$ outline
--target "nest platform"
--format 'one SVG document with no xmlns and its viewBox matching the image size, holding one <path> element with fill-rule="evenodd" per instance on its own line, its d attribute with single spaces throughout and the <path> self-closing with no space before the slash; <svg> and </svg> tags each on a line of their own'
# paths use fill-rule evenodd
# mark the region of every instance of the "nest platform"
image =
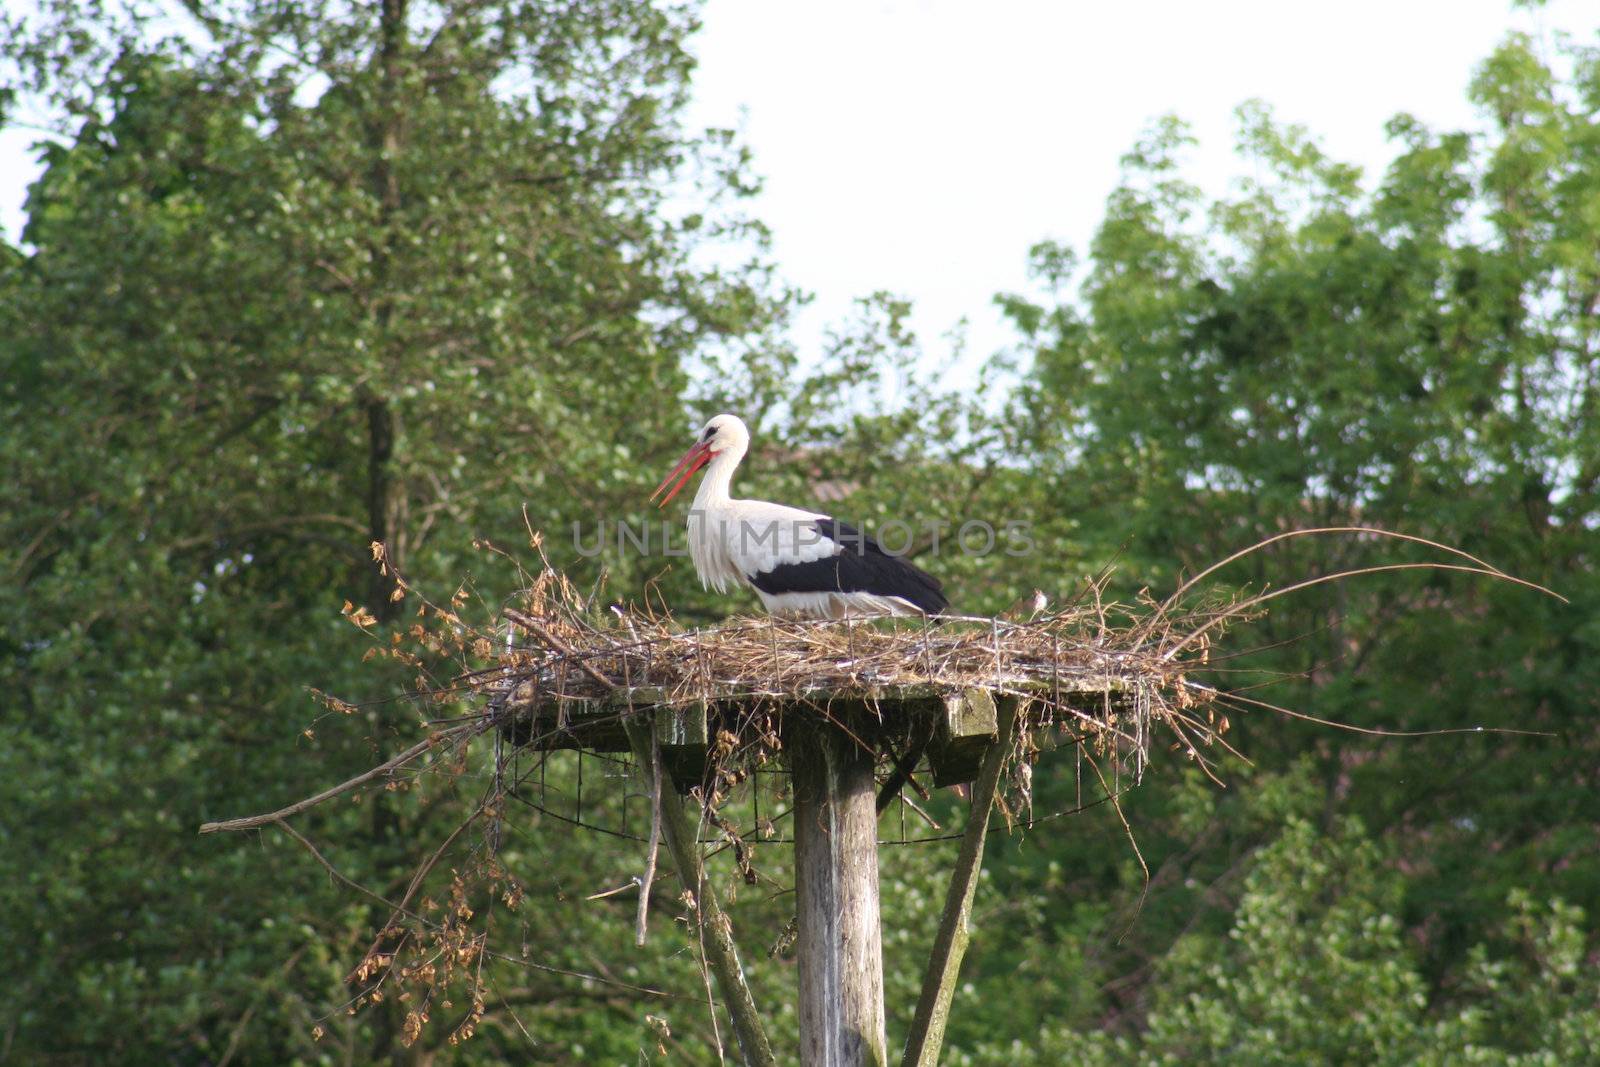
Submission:
<svg viewBox="0 0 1600 1067">
<path fill-rule="evenodd" d="M 1227 608 L 1186 615 L 1177 626 L 1154 610 L 1135 611 L 1088 596 L 1063 610 L 1028 618 L 868 619 L 799 622 L 766 616 L 734 618 L 712 627 L 684 628 L 665 618 L 592 610 L 559 575 L 549 571 L 527 591 L 519 608 L 505 610 L 500 667 L 477 675 L 473 684 L 488 693 L 483 712 L 502 738 L 518 749 L 629 752 L 629 723 L 648 717 L 663 767 L 681 793 L 698 785 L 713 804 L 716 778 L 743 764 L 768 762 L 797 723 L 827 721 L 904 776 L 925 766 L 937 786 L 974 781 L 985 753 L 999 738 L 1002 715 L 1014 708 L 1027 757 L 1064 743 L 1085 744 L 1117 765 L 1141 772 L 1157 734 L 1204 764 L 1203 749 L 1221 740 L 1218 719 L 1210 709 L 1210 690 L 1189 684 L 1185 673 L 1204 665 L 1210 643 L 1191 636 Z"/>
</svg>

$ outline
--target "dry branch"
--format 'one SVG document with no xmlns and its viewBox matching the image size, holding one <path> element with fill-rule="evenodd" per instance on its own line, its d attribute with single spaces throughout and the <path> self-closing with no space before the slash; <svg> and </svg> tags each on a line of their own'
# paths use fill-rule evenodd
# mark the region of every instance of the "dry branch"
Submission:
<svg viewBox="0 0 1600 1067">
<path fill-rule="evenodd" d="M 695 829 L 688 823 L 681 801 L 663 798 L 660 805 L 662 828 L 682 885 L 693 893 L 692 909 L 705 955 L 725 999 L 745 1062 L 753 1067 L 775 1067 L 775 1058 L 743 973 L 728 918 L 722 910 L 704 868 Z M 635 715 L 625 725 L 640 767 L 650 766 L 655 730 Z"/>
<path fill-rule="evenodd" d="M 463 740 L 472 735 L 484 732 L 488 727 L 481 723 L 467 723 L 430 736 L 381 764 L 317 794 L 273 812 L 247 817 L 203 823 L 198 830 L 201 834 L 252 829 L 275 823 L 282 824 L 287 819 L 406 765 L 447 740 Z"/>
</svg>

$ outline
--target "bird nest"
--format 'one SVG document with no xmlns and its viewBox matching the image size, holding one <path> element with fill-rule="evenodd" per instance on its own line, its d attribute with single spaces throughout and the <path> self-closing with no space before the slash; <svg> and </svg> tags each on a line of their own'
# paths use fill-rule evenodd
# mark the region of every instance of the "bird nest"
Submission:
<svg viewBox="0 0 1600 1067">
<path fill-rule="evenodd" d="M 1067 738 L 1140 774 L 1158 737 L 1210 768 L 1207 750 L 1220 745 L 1227 721 L 1213 707 L 1215 691 L 1188 678 L 1208 660 L 1212 637 L 1240 610 L 1230 601 L 1172 616 L 1169 605 L 1107 603 L 1093 582 L 1066 606 L 1019 617 L 802 621 L 765 616 L 736 618 L 713 626 L 686 629 L 667 616 L 622 610 L 596 611 L 563 576 L 547 568 L 504 614 L 496 667 L 469 675 L 469 686 L 483 694 L 481 720 L 520 747 L 627 750 L 626 721 L 645 712 L 667 725 L 659 733 L 681 787 L 700 784 L 713 802 L 739 774 L 729 763 L 767 762 L 796 718 L 833 720 L 892 763 L 927 752 L 937 784 L 965 781 L 976 773 L 976 756 L 994 733 L 995 707 L 1015 702 L 1022 756 Z"/>
</svg>

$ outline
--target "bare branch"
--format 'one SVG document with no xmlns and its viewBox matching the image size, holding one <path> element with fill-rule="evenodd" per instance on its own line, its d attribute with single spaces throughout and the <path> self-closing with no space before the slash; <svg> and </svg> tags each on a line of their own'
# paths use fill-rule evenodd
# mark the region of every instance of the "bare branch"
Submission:
<svg viewBox="0 0 1600 1067">
<path fill-rule="evenodd" d="M 490 727 L 474 721 L 428 737 L 387 761 L 324 791 L 274 812 L 229 820 L 208 822 L 201 825 L 198 831 L 203 834 L 254 829 L 273 823 L 279 823 L 403 766 L 447 740 L 453 740 L 480 733 Z"/>
<path fill-rule="evenodd" d="M 649 768 L 652 809 L 652 819 L 647 850 L 645 871 L 640 881 L 636 926 L 636 945 L 643 946 L 646 940 L 649 899 L 656 868 L 661 831 L 662 809 L 662 781 L 659 739 L 652 730 L 651 736 Z"/>
<path fill-rule="evenodd" d="M 700 857 L 696 834 L 685 816 L 681 802 L 661 802 L 662 828 L 683 885 L 693 889 L 693 910 L 708 962 L 723 994 L 745 1061 L 755 1067 L 776 1067 L 776 1061 L 742 969 L 728 919 L 719 904 Z M 624 721 L 632 749 L 641 766 L 649 765 L 654 738 L 653 720 L 645 715 L 634 715 Z"/>
</svg>

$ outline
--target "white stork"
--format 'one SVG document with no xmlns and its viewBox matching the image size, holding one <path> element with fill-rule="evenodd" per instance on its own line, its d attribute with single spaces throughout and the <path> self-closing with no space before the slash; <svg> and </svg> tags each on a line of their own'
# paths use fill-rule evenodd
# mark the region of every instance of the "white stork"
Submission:
<svg viewBox="0 0 1600 1067">
<path fill-rule="evenodd" d="M 730 585 L 749 584 L 771 614 L 823 619 L 876 615 L 938 615 L 949 605 L 938 580 L 901 558 L 884 552 L 876 542 L 848 525 L 826 515 L 764 501 L 735 499 L 730 496 L 731 477 L 748 449 L 750 437 L 744 422 L 733 414 L 720 414 L 708 421 L 698 439 L 651 496 L 664 508 L 701 467 L 709 467 L 690 508 L 687 533 L 691 557 L 703 584 L 724 593 Z"/>
</svg>

